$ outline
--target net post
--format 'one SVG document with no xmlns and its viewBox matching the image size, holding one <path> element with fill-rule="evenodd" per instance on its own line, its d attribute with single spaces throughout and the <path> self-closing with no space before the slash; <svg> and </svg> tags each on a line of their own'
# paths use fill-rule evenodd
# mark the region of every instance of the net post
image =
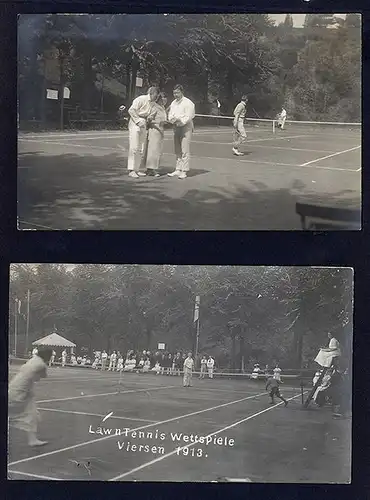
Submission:
<svg viewBox="0 0 370 500">
<path fill-rule="evenodd" d="M 273 130 L 273 134 L 277 133 L 276 132 L 276 129 L 275 120 L 273 120 L 272 123 Z"/>
</svg>

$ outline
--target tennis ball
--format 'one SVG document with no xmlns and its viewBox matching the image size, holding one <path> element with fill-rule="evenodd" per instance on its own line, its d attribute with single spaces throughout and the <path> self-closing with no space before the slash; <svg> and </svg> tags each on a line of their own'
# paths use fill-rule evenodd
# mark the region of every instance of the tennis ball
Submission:
<svg viewBox="0 0 370 500">
<path fill-rule="evenodd" d="M 82 393 L 81 391 L 81 395 L 84 395 L 83 391 Z"/>
</svg>

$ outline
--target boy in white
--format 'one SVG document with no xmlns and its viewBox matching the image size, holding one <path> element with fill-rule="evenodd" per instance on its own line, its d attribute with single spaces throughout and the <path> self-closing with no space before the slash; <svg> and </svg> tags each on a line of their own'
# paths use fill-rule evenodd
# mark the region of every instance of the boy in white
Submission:
<svg viewBox="0 0 370 500">
<path fill-rule="evenodd" d="M 36 356 L 38 353 L 38 349 L 36 348 L 35 347 L 32 351 L 32 356 Z"/>
<path fill-rule="evenodd" d="M 287 115 L 286 111 L 283 106 L 281 113 L 279 114 L 278 121 L 278 126 L 279 128 L 284 129 L 284 127 Z"/>
<path fill-rule="evenodd" d="M 53 350 L 52 349 L 52 353 L 49 363 L 49 367 L 53 365 L 55 360 L 56 354 L 57 353 Z"/>
<path fill-rule="evenodd" d="M 184 91 L 182 85 L 175 85 L 173 92 L 175 99 L 170 106 L 168 116 L 168 120 L 174 127 L 174 146 L 176 157 L 176 168 L 174 172 L 167 174 L 171 177 L 177 176 L 180 179 L 185 179 L 189 170 L 190 148 L 190 144 L 194 126 L 193 125 L 193 120 L 195 116 L 195 106 L 193 102 L 184 96 Z"/>
<path fill-rule="evenodd" d="M 199 378 L 202 379 L 204 379 L 206 373 L 207 367 L 207 360 L 205 356 L 203 356 L 201 360 L 201 370 Z"/>
<path fill-rule="evenodd" d="M 234 131 L 233 154 L 237 156 L 242 156 L 245 154 L 239 151 L 239 146 L 247 139 L 247 135 L 244 126 L 244 121 L 246 114 L 246 106 L 248 101 L 248 97 L 243 95 L 240 103 L 235 107 L 234 112 L 234 118 L 233 123 Z"/>
<path fill-rule="evenodd" d="M 185 359 L 183 368 L 184 372 L 183 383 L 184 387 L 191 387 L 192 371 L 193 373 L 194 362 L 192 358 L 192 354 L 188 352 L 188 357 Z"/>
<path fill-rule="evenodd" d="M 273 371 L 273 378 L 278 381 L 281 382 L 281 370 L 277 363 L 276 366 Z"/>
<path fill-rule="evenodd" d="M 110 362 L 109 366 L 108 371 L 114 371 L 116 366 L 117 355 L 115 351 L 114 350 L 110 357 Z"/>
<path fill-rule="evenodd" d="M 63 350 L 62 355 L 62 367 L 65 367 L 67 360 L 67 354 L 66 350 Z"/>
<path fill-rule="evenodd" d="M 105 369 L 108 356 L 105 350 L 104 350 L 101 355 L 102 364 L 101 369 L 103 372 Z"/>
<path fill-rule="evenodd" d="M 207 361 L 207 366 L 208 370 L 209 378 L 213 379 L 213 373 L 215 360 L 210 356 Z"/>
<path fill-rule="evenodd" d="M 129 176 L 136 178 L 147 175 L 145 173 L 139 171 L 144 142 L 145 142 L 147 130 L 147 119 L 152 111 L 153 105 L 159 94 L 159 89 L 156 87 L 149 87 L 148 94 L 137 97 L 133 102 L 128 111 L 130 117 L 128 129 L 129 129 L 129 145 L 128 164 Z"/>
</svg>

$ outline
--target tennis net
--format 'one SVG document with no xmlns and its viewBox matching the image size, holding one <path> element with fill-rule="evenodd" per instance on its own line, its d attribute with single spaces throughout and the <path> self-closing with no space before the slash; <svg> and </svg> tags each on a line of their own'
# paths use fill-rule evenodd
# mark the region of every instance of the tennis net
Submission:
<svg viewBox="0 0 370 500">
<path fill-rule="evenodd" d="M 194 123 L 195 129 L 204 130 L 208 129 L 213 130 L 217 133 L 217 131 L 221 131 L 223 129 L 232 131 L 233 127 L 233 123 L 234 117 L 230 116 L 205 115 L 199 114 L 195 115 Z M 273 133 L 274 129 L 274 120 L 270 119 L 250 118 L 245 118 L 244 125 L 247 131 L 254 129 L 257 131 L 263 131 L 269 133 Z"/>
<path fill-rule="evenodd" d="M 361 138 L 362 123 L 344 122 L 304 121 L 287 120 L 284 125 L 284 129 L 282 131 L 278 124 L 278 120 L 274 120 L 273 129 L 273 133 L 283 133 L 286 131 L 297 133 L 327 135 L 334 135 L 343 136 L 347 135 L 352 137 Z"/>
<path fill-rule="evenodd" d="M 289 133 L 301 133 L 307 135 L 311 135 L 346 136 L 355 138 L 361 140 L 362 123 L 344 122 L 304 121 L 286 120 L 283 131 L 279 126 L 277 119 L 251 118 L 245 118 L 244 125 L 247 132 L 279 134 L 283 134 L 289 131 Z M 196 114 L 194 121 L 195 130 L 206 130 L 208 129 L 217 133 L 224 131 L 232 131 L 234 117 L 230 116 L 224 116 Z"/>
</svg>

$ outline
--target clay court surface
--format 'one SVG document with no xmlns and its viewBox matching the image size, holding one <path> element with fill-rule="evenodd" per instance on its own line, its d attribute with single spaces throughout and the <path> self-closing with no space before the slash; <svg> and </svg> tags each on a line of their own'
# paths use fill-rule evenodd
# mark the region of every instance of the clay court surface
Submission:
<svg viewBox="0 0 370 500">
<path fill-rule="evenodd" d="M 300 389 L 284 384 L 282 392 L 289 401 L 287 409 L 283 404 L 270 405 L 262 383 L 246 380 L 212 379 L 200 380 L 193 378 L 193 388 L 183 388 L 181 377 L 144 374 L 124 374 L 119 385 L 119 374 L 84 369 L 59 367 L 49 369 L 49 377 L 36 385 L 36 398 L 41 417 L 40 438 L 50 442 L 38 450 L 27 448 L 22 431 L 11 429 L 9 442 L 8 477 L 17 480 L 41 480 L 168 481 L 215 481 L 222 476 L 255 482 L 343 483 L 350 482 L 351 472 L 350 444 L 351 420 L 333 420 L 329 408 L 319 409 L 312 404 L 308 410 L 302 410 Z M 233 446 L 223 444 L 193 445 L 183 441 L 174 441 L 170 433 L 218 438 L 223 442 L 233 440 Z M 134 435 L 134 430 L 153 433 L 153 437 Z M 115 429 L 127 429 L 127 435 L 115 436 Z M 163 440 L 154 437 L 156 432 L 165 436 Z M 103 429 L 103 435 L 96 433 L 99 426 Z M 18 368 L 11 367 L 10 378 Z M 176 448 L 186 446 L 177 455 Z M 112 435 L 106 433 L 113 428 Z"/>
<path fill-rule="evenodd" d="M 241 149 L 246 155 L 238 159 L 231 152 L 232 132 L 230 126 L 196 128 L 191 145 L 191 169 L 189 177 L 184 180 L 170 178 L 165 174 L 174 170 L 175 160 L 171 130 L 166 131 L 159 178 L 147 177 L 138 179 L 128 178 L 127 170 L 128 131 L 108 131 L 19 134 L 18 149 L 18 229 L 59 230 L 74 229 L 91 230 L 295 230 L 301 228 L 299 216 L 295 212 L 295 202 L 304 200 L 323 205 L 357 208 L 361 207 L 361 128 L 352 128 L 290 127 L 285 129 L 274 134 L 267 128 L 247 127 L 248 141 Z"/>
</svg>

